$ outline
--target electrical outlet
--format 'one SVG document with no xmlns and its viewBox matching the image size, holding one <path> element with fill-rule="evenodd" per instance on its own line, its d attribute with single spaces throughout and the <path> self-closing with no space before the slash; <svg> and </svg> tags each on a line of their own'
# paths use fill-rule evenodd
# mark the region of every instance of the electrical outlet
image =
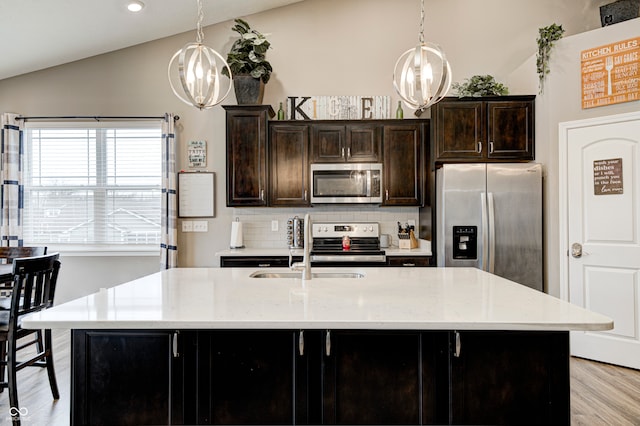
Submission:
<svg viewBox="0 0 640 426">
<path fill-rule="evenodd" d="M 409 226 L 413 226 L 415 230 L 415 220 L 408 220 L 407 223 Z"/>
<path fill-rule="evenodd" d="M 278 231 L 278 221 L 276 220 L 272 220 L 271 223 L 271 231 Z"/>
<path fill-rule="evenodd" d="M 191 221 L 182 221 L 182 232 L 193 232 L 193 222 Z"/>
<path fill-rule="evenodd" d="M 208 230 L 208 222 L 206 221 L 194 221 L 193 224 L 193 232 L 207 232 Z"/>
</svg>

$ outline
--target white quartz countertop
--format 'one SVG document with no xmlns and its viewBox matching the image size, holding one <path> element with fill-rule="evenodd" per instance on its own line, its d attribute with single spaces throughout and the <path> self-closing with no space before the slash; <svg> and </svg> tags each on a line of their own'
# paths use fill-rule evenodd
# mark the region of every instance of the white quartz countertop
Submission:
<svg viewBox="0 0 640 426">
<path fill-rule="evenodd" d="M 306 282 L 296 278 L 251 278 L 252 268 L 176 268 L 160 272 L 62 304 L 24 318 L 23 326 L 27 328 L 114 329 L 348 329 L 443 330 L 605 330 L 613 327 L 611 319 L 570 304 L 548 295 L 474 268 L 317 268 L 316 272 L 334 272 L 357 271 L 364 273 L 364 278 L 314 278 Z M 267 272 L 289 272 L 283 268 L 270 268 Z"/>
</svg>

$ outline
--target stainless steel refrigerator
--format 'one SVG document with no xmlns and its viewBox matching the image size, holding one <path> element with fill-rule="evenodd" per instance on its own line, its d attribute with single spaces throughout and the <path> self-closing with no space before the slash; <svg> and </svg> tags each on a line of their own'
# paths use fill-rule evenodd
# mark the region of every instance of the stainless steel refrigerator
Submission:
<svg viewBox="0 0 640 426">
<path fill-rule="evenodd" d="M 476 267 L 538 290 L 543 291 L 542 200 L 542 172 L 540 163 L 476 163 L 472 164 L 445 164 L 436 172 L 436 208 L 437 266 L 467 266 Z"/>
</svg>

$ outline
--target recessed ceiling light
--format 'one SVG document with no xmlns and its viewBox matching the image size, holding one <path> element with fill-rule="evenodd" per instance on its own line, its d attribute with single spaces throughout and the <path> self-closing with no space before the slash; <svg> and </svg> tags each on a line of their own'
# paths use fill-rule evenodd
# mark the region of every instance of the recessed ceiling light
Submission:
<svg viewBox="0 0 640 426">
<path fill-rule="evenodd" d="M 132 12 L 137 12 L 141 11 L 144 7 L 144 3 L 140 1 L 136 0 L 131 0 L 127 5 L 128 10 Z"/>
</svg>

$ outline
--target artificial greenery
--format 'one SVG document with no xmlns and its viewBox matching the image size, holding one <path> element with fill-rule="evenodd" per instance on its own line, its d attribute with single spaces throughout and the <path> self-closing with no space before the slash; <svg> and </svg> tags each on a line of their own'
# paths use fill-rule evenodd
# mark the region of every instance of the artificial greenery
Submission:
<svg viewBox="0 0 640 426">
<path fill-rule="evenodd" d="M 240 35 L 239 39 L 235 41 L 227 56 L 227 62 L 233 75 L 250 75 L 257 79 L 261 79 L 265 84 L 269 81 L 272 70 L 272 66 L 266 59 L 266 52 L 270 47 L 270 43 L 264 35 L 255 30 L 251 29 L 249 24 L 245 21 L 241 19 L 235 19 L 236 25 L 231 29 Z M 228 76 L 227 68 L 224 68 L 222 72 Z"/>
<path fill-rule="evenodd" d="M 550 53 L 555 41 L 559 40 L 562 38 L 565 31 L 561 25 L 554 24 L 550 25 L 550 26 L 539 28 L 539 36 L 537 39 L 538 50 L 537 57 L 537 71 L 539 78 L 539 92 L 542 94 L 545 77 L 550 72 L 549 65 Z"/>
<path fill-rule="evenodd" d="M 508 95 L 508 88 L 501 83 L 496 82 L 493 76 L 489 75 L 474 75 L 463 83 L 453 83 L 452 88 L 457 94 L 460 97 L 471 97 L 494 96 Z"/>
</svg>

